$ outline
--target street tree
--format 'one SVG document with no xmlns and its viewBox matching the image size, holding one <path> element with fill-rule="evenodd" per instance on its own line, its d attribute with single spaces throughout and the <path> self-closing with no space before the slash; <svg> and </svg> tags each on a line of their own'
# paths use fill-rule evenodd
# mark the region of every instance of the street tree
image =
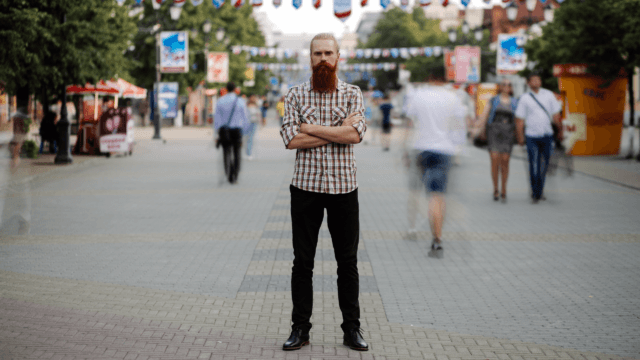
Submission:
<svg viewBox="0 0 640 360">
<path fill-rule="evenodd" d="M 588 65 L 588 72 L 608 80 L 617 78 L 623 69 L 628 79 L 628 90 L 631 101 L 630 120 L 632 126 L 634 119 L 634 96 L 632 82 L 635 67 L 640 67 L 640 22 L 638 18 L 640 11 L 640 0 L 566 0 L 555 12 L 553 21 L 544 27 L 542 36 L 531 40 L 524 47 L 529 59 L 537 63 L 535 70 L 541 73 L 545 85 L 557 88 L 557 81 L 552 74 L 553 64 L 570 63 L 583 63 Z"/>
<path fill-rule="evenodd" d="M 125 76 L 130 65 L 124 53 L 136 30 L 135 23 L 127 16 L 126 8 L 118 6 L 115 1 L 93 0 L 61 0 L 39 1 L 17 0 L 0 0 L 0 37 L 5 40 L 0 48 L 0 80 L 8 93 L 17 95 L 18 106 L 22 108 L 26 107 L 30 94 L 37 94 L 43 104 L 47 106 L 50 100 L 58 99 L 62 94 L 66 85 L 73 84 L 96 83 L 99 79 Z"/>
<path fill-rule="evenodd" d="M 216 9 L 211 2 L 206 1 L 195 7 L 189 2 L 185 2 L 180 18 L 176 21 L 172 20 L 169 13 L 171 2 L 165 2 L 158 11 L 153 9 L 150 3 L 143 3 L 145 7 L 138 20 L 139 31 L 134 40 L 133 46 L 127 54 L 134 62 L 131 74 L 135 83 L 146 88 L 152 88 L 155 81 L 156 47 L 155 32 L 160 31 L 187 31 L 189 35 L 189 72 L 181 74 L 162 74 L 162 80 L 178 82 L 181 94 L 185 94 L 188 87 L 194 88 L 206 80 L 206 69 L 205 50 L 210 52 L 217 51 L 229 52 L 231 45 L 247 45 L 259 47 L 264 46 L 265 40 L 252 14 L 252 7 L 250 3 L 236 10 L 228 0 L 221 8 Z M 271 62 L 260 57 L 250 57 L 244 52 L 238 55 L 230 53 L 229 66 L 229 79 L 241 87 L 244 93 L 262 93 L 266 90 L 268 74 L 262 72 L 256 73 L 255 84 L 252 88 L 244 88 L 245 72 L 248 62 Z M 221 41 L 217 40 L 215 34 L 219 28 L 224 29 L 225 36 Z M 203 29 L 206 20 L 211 23 L 211 31 L 207 34 Z M 207 85 L 220 87 L 224 84 L 211 84 Z"/>
</svg>

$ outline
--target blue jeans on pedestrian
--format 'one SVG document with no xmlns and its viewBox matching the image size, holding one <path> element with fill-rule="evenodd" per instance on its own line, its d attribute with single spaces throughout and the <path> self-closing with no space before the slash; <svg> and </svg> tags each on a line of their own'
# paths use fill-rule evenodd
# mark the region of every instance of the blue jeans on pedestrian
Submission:
<svg viewBox="0 0 640 360">
<path fill-rule="evenodd" d="M 526 137 L 526 142 L 529 164 L 530 181 L 532 192 L 532 198 L 539 200 L 542 196 L 546 174 L 552 150 L 553 140 L 553 135 L 547 135 L 542 137 Z"/>
<path fill-rule="evenodd" d="M 253 145 L 253 140 L 257 126 L 257 124 L 255 123 L 250 123 L 248 130 L 247 137 L 246 155 L 251 157 Z"/>
</svg>

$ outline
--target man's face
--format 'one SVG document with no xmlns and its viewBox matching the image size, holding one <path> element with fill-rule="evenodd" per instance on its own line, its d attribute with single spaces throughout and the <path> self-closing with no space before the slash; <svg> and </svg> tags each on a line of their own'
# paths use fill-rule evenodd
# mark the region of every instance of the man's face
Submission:
<svg viewBox="0 0 640 360">
<path fill-rule="evenodd" d="M 339 57 L 339 54 L 336 50 L 336 45 L 333 40 L 330 39 L 314 40 L 312 46 L 311 59 L 311 63 L 312 67 L 314 67 L 321 62 L 324 61 L 328 62 L 331 66 L 335 66 Z"/>
<path fill-rule="evenodd" d="M 538 76 L 532 76 L 529 80 L 529 86 L 533 89 L 539 89 L 541 86 L 541 78 Z"/>
</svg>

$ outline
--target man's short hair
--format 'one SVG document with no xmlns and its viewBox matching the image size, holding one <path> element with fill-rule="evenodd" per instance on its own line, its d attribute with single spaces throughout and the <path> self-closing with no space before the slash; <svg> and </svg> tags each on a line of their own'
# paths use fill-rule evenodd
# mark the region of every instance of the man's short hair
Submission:
<svg viewBox="0 0 640 360">
<path fill-rule="evenodd" d="M 339 53 L 339 44 L 334 35 L 330 33 L 320 33 L 316 35 L 315 35 L 311 41 L 310 46 L 310 53 L 313 53 L 313 42 L 316 40 L 333 40 L 335 45 L 336 53 Z"/>
<path fill-rule="evenodd" d="M 235 83 L 231 82 L 229 82 L 226 84 L 226 88 L 229 93 L 233 92 L 236 88 L 236 87 Z"/>
<path fill-rule="evenodd" d="M 530 81 L 532 77 L 536 77 L 536 76 L 541 78 L 541 76 L 539 72 L 535 71 L 531 71 L 527 76 L 527 82 L 529 82 Z"/>
</svg>

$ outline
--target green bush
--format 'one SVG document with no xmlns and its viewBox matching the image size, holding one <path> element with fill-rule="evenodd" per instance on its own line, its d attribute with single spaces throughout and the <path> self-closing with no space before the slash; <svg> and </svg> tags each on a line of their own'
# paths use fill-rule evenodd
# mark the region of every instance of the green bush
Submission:
<svg viewBox="0 0 640 360">
<path fill-rule="evenodd" d="M 21 150 L 28 158 L 37 158 L 38 156 L 38 146 L 37 146 L 35 141 L 31 140 L 25 140 L 23 144 Z"/>
</svg>

